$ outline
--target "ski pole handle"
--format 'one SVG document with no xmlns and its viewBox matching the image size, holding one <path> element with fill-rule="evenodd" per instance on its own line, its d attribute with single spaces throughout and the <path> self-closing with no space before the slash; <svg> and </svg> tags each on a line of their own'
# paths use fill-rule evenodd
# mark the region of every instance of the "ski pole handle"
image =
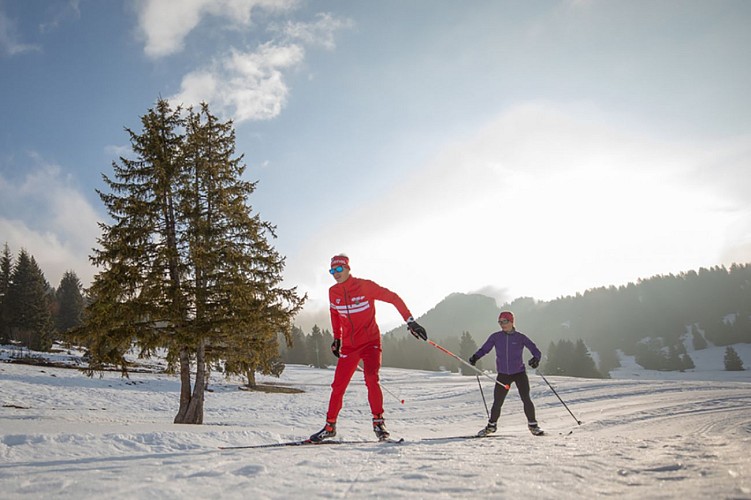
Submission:
<svg viewBox="0 0 751 500">
<path fill-rule="evenodd" d="M 472 369 L 479 374 L 486 376 L 486 377 L 507 390 L 510 390 L 510 385 L 501 383 L 501 382 L 485 373 L 445 348 L 437 344 L 431 340 L 426 340 L 426 342 L 443 352 L 456 359 L 465 365 Z"/>
</svg>

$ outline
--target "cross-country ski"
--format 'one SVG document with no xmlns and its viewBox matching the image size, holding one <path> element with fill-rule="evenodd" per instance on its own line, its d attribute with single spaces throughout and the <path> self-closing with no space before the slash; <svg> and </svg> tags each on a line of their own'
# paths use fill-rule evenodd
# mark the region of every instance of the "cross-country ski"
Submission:
<svg viewBox="0 0 751 500">
<path fill-rule="evenodd" d="M 276 443 L 272 443 L 249 445 L 221 446 L 217 447 L 221 450 L 248 449 L 276 448 L 281 447 L 319 446 L 328 445 L 360 445 L 383 444 L 399 444 L 405 442 L 404 438 L 396 439 L 392 438 L 370 441 L 348 440 L 339 440 L 333 439 L 316 442 L 309 439 Z"/>
</svg>

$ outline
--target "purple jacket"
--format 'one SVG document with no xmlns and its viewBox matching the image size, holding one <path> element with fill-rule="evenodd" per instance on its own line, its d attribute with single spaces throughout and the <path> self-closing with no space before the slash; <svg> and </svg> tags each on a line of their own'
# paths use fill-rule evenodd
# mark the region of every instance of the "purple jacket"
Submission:
<svg viewBox="0 0 751 500">
<path fill-rule="evenodd" d="M 491 334 L 486 341 L 477 351 L 474 355 L 476 358 L 480 358 L 487 354 L 494 346 L 496 351 L 496 363 L 497 373 L 511 375 L 525 371 L 525 365 L 522 356 L 524 347 L 527 347 L 535 358 L 541 359 L 541 352 L 533 342 L 525 335 L 518 331 L 514 330 L 507 334 L 502 331 L 498 331 Z"/>
</svg>

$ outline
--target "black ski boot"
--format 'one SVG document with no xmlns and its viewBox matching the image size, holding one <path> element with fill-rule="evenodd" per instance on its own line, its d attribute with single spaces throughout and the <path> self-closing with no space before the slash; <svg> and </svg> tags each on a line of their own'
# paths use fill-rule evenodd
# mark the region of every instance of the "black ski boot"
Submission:
<svg viewBox="0 0 751 500">
<path fill-rule="evenodd" d="M 318 432 L 310 436 L 309 440 L 314 443 L 319 443 L 325 439 L 331 438 L 336 436 L 336 423 L 327 421 L 324 427 Z"/>
<path fill-rule="evenodd" d="M 485 428 L 481 429 L 477 434 L 478 437 L 485 437 L 496 432 L 497 428 L 497 423 L 495 422 L 488 422 L 488 423 Z"/>
<path fill-rule="evenodd" d="M 538 426 L 537 422 L 529 422 L 528 424 L 528 428 L 531 433 L 536 436 L 540 436 L 544 435 L 544 431 Z"/>
<path fill-rule="evenodd" d="M 384 441 L 389 438 L 390 434 L 386 428 L 384 419 L 382 415 L 374 415 L 373 420 L 373 429 L 379 441 Z"/>
</svg>

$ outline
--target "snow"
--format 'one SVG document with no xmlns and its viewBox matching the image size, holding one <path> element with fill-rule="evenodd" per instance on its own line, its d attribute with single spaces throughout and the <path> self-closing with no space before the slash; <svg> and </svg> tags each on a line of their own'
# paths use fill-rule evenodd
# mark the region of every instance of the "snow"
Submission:
<svg viewBox="0 0 751 500">
<path fill-rule="evenodd" d="M 610 372 L 610 377 L 621 379 L 628 378 L 666 380 L 709 380 L 726 381 L 733 380 L 751 382 L 751 344 L 738 343 L 731 346 L 741 358 L 745 371 L 726 371 L 724 367 L 724 358 L 727 346 L 715 346 L 710 343 L 707 348 L 695 351 L 688 337 L 684 336 L 684 344 L 688 353 L 697 368 L 682 372 L 678 371 L 666 371 L 646 370 L 636 363 L 633 356 L 627 356 L 619 351 L 621 367 Z"/>
<path fill-rule="evenodd" d="M 204 425 L 174 425 L 179 386 L 177 377 L 149 369 L 123 380 L 116 371 L 91 379 L 74 369 L 0 362 L 0 498 L 257 498 L 584 498 L 603 495 L 620 498 L 751 498 L 751 371 L 725 372 L 715 364 L 714 346 L 706 352 L 690 352 L 697 368 L 687 373 L 649 372 L 627 363 L 608 380 L 546 377 L 574 414 L 574 419 L 540 377 L 529 373 L 538 419 L 548 435 L 536 438 L 529 433 L 515 387 L 506 401 L 496 437 L 467 440 L 425 440 L 429 438 L 473 434 L 486 424 L 486 415 L 476 378 L 449 373 L 383 368 L 382 373 L 387 422 L 393 436 L 406 438 L 405 444 L 374 444 L 362 374 L 354 375 L 339 421 L 337 438 L 363 442 L 350 445 L 221 450 L 220 446 L 262 444 L 305 438 L 323 425 L 333 371 L 289 364 L 280 379 L 259 376 L 259 381 L 303 389 L 299 394 L 239 391 L 240 379 L 225 380 L 213 373 L 206 399 Z M 750 344 L 734 346 L 748 368 Z M 481 377 L 484 393 L 490 405 L 493 383 Z M 56 356 L 58 361 L 75 362 L 76 354 Z M 0 349 L 0 358 L 9 359 L 8 349 Z"/>
</svg>

